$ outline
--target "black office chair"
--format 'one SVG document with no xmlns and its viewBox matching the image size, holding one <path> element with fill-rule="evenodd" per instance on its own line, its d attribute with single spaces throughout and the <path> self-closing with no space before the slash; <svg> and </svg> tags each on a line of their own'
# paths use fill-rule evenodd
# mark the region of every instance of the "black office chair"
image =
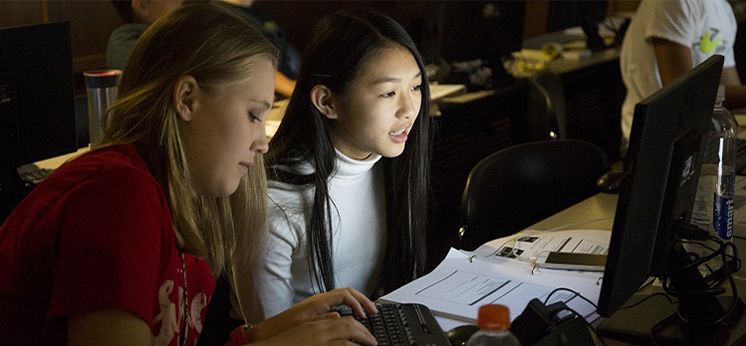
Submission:
<svg viewBox="0 0 746 346">
<path fill-rule="evenodd" d="M 538 72 L 529 79 L 531 86 L 529 96 L 528 116 L 529 134 L 529 140 L 559 139 L 563 139 L 567 138 L 567 120 L 564 88 L 560 78 L 556 73 L 546 70 Z"/>
<path fill-rule="evenodd" d="M 458 231 L 461 249 L 472 250 L 489 240 L 513 234 L 601 191 L 596 184 L 598 178 L 610 169 L 610 163 L 605 153 L 593 143 L 578 140 L 560 139 L 531 142 L 502 149 L 481 160 L 471 171 L 463 194 L 461 206 L 461 219 L 463 227 Z"/>
</svg>

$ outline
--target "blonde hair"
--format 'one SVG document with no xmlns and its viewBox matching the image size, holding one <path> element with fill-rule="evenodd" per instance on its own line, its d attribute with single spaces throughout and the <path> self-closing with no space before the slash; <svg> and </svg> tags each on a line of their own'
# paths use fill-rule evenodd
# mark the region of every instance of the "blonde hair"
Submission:
<svg viewBox="0 0 746 346">
<path fill-rule="evenodd" d="M 119 88 L 118 99 L 105 115 L 103 122 L 105 138 L 102 144 L 128 143 L 134 146 L 149 166 L 151 172 L 163 188 L 169 205 L 178 247 L 183 251 L 207 259 L 215 276 L 223 274 L 229 260 L 244 264 L 252 261 L 266 232 L 266 179 L 262 155 L 257 155 L 253 167 L 247 176 L 243 177 L 236 192 L 228 197 L 217 198 L 201 196 L 194 188 L 179 129 L 179 120 L 172 101 L 173 87 L 181 76 L 192 76 L 202 88 L 215 91 L 222 84 L 249 78 L 250 65 L 257 58 L 266 58 L 276 66 L 278 50 L 265 39 L 259 31 L 231 13 L 210 4 L 195 4 L 182 7 L 154 23 L 140 38 L 127 62 Z"/>
</svg>

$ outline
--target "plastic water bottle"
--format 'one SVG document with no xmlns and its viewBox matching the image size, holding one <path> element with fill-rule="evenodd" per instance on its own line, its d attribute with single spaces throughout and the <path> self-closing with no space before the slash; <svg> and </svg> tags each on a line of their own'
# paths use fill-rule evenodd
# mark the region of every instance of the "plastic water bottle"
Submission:
<svg viewBox="0 0 746 346">
<path fill-rule="evenodd" d="M 712 127 L 710 131 L 693 208 L 690 223 L 710 232 L 725 241 L 730 241 L 733 235 L 735 167 L 737 144 L 737 126 L 734 118 L 731 114 L 723 105 L 725 98 L 725 87 L 720 85 L 718 91 L 712 119 Z M 713 270 L 719 268 L 722 264 L 719 256 L 715 261 Z"/>
<path fill-rule="evenodd" d="M 503 305 L 485 305 L 480 307 L 478 317 L 478 324 L 481 329 L 471 336 L 467 342 L 466 346 L 520 346 L 520 341 L 510 331 L 510 316 L 509 309 Z"/>
</svg>

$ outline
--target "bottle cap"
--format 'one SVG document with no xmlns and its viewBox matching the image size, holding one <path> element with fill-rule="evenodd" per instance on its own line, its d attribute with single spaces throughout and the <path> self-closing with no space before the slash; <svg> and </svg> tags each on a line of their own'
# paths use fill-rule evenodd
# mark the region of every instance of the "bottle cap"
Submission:
<svg viewBox="0 0 746 346">
<path fill-rule="evenodd" d="M 118 86 L 120 78 L 122 74 L 122 70 L 111 69 L 106 70 L 101 70 L 85 71 L 83 74 L 87 88 L 107 88 L 114 87 Z"/>
<path fill-rule="evenodd" d="M 478 314 L 478 325 L 481 329 L 496 330 L 508 330 L 510 327 L 510 313 L 507 306 L 495 304 L 491 304 L 489 305 L 480 306 Z"/>
<path fill-rule="evenodd" d="M 719 84 L 717 94 L 716 100 L 715 102 L 716 104 L 720 104 L 724 103 L 725 99 L 725 87 L 723 84 Z"/>
</svg>

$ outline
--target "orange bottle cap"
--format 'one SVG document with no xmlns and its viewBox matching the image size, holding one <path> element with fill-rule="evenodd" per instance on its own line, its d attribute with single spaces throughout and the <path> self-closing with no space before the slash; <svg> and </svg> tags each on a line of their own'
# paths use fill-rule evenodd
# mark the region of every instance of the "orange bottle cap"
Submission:
<svg viewBox="0 0 746 346">
<path fill-rule="evenodd" d="M 495 304 L 491 304 L 489 305 L 480 306 L 478 314 L 478 325 L 481 329 L 496 330 L 508 330 L 510 327 L 510 313 L 507 306 Z"/>
</svg>

